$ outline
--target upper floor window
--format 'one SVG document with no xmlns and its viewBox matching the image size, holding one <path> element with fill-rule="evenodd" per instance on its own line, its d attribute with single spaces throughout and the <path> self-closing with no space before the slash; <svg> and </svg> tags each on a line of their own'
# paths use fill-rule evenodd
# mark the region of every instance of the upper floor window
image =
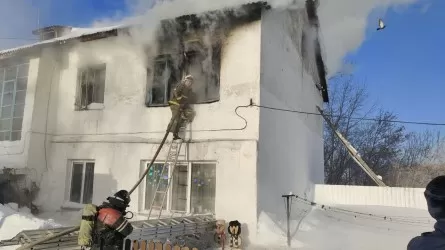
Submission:
<svg viewBox="0 0 445 250">
<path fill-rule="evenodd" d="M 29 64 L 27 63 L 8 67 L 0 68 L 0 89 L 1 93 L 0 100 L 1 107 L 0 114 L 0 141 L 14 141 L 21 140 L 22 134 L 22 124 L 23 120 L 28 76 Z"/>
<path fill-rule="evenodd" d="M 103 107 L 104 101 L 105 83 L 106 65 L 104 64 L 94 66 L 85 68 L 79 69 L 78 74 L 78 82 L 76 102 L 76 110 L 83 110 L 94 109 L 99 107 Z"/>
<path fill-rule="evenodd" d="M 194 48 L 181 53 L 174 55 L 167 54 L 156 57 L 153 63 L 153 71 L 148 71 L 147 76 L 148 84 L 146 106 L 167 106 L 172 94 L 173 89 L 181 80 L 183 76 L 190 74 L 194 77 L 193 92 L 196 96 L 190 97 L 192 103 L 208 103 L 218 101 L 220 97 L 219 75 L 220 71 L 220 50 L 217 45 L 213 48 L 209 49 L 202 47 L 198 49 Z"/>
<path fill-rule="evenodd" d="M 154 62 L 153 72 L 147 69 L 147 83 L 148 89 L 146 105 L 149 106 L 164 106 L 168 104 L 168 101 L 172 94 L 172 90 L 179 80 L 178 73 L 174 66 L 173 58 L 169 55 L 161 55 L 156 58 Z M 153 73 L 153 77 L 151 80 L 150 74 Z"/>
</svg>

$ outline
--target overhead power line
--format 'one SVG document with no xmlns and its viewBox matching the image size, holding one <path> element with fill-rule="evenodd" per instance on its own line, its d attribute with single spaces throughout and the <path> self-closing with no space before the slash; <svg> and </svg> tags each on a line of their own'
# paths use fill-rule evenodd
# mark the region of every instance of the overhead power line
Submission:
<svg viewBox="0 0 445 250">
<path fill-rule="evenodd" d="M 425 122 L 412 121 L 400 120 L 390 120 L 374 118 L 366 117 L 351 117 L 328 114 L 325 114 L 325 116 L 336 118 L 346 118 L 355 120 L 366 121 L 387 122 L 393 123 L 408 124 L 420 125 L 439 126 L 445 126 L 445 123 Z M 286 112 L 303 114 L 321 116 L 321 113 L 302 111 L 294 110 L 278 108 L 259 105 L 252 104 L 251 106 L 272 110 Z"/>
<path fill-rule="evenodd" d="M 0 37 L 0 40 L 26 40 L 33 41 L 37 41 L 40 39 L 30 38 L 23 38 L 7 37 Z"/>
</svg>

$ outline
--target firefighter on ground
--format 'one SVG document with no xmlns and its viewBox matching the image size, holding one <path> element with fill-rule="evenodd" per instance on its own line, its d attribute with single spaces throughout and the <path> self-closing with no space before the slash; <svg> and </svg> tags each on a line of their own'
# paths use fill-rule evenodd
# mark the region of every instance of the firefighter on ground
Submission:
<svg viewBox="0 0 445 250">
<path fill-rule="evenodd" d="M 92 234 L 92 244 L 91 249 L 99 250 L 109 250 L 122 249 L 124 242 L 123 243 L 124 238 L 131 234 L 133 230 L 132 226 L 125 217 L 127 208 L 131 200 L 128 191 L 124 190 L 120 190 L 112 196 L 107 198 L 107 201 L 103 202 L 103 204 L 97 207 L 97 211 L 95 223 Z"/>
<path fill-rule="evenodd" d="M 445 176 L 438 176 L 432 180 L 427 184 L 426 189 L 424 193 L 426 199 L 428 210 L 430 214 L 436 221 L 434 228 L 435 230 L 431 232 L 426 232 L 412 239 L 407 246 L 407 250 L 432 250 L 445 249 Z"/>
<path fill-rule="evenodd" d="M 193 93 L 192 90 L 193 78 L 191 75 L 187 75 L 174 89 L 172 99 L 168 102 L 172 113 L 172 117 L 170 121 L 171 126 L 170 130 L 173 134 L 173 140 L 181 139 L 178 134 L 180 129 L 185 122 L 191 122 L 193 114 L 193 111 L 190 106 Z M 180 113 L 177 119 L 174 118 Z"/>
</svg>

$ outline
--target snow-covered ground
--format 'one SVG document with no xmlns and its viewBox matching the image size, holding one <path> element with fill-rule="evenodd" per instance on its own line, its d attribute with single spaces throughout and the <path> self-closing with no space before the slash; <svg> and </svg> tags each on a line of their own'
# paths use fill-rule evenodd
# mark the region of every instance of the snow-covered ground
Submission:
<svg viewBox="0 0 445 250">
<path fill-rule="evenodd" d="M 74 225 L 76 221 L 79 222 L 80 215 L 76 212 L 54 213 L 44 213 L 36 217 L 31 214 L 29 208 L 18 208 L 17 204 L 11 203 L 10 204 L 0 205 L 0 240 L 4 240 L 11 239 L 23 230 L 29 230 L 49 228 Z M 0 250 L 5 250 L 16 249 L 18 246 L 12 246 L 8 247 L 0 247 Z"/>
<path fill-rule="evenodd" d="M 426 210 L 422 209 L 382 206 L 338 205 L 328 207 L 321 205 L 310 206 L 303 201 L 294 200 L 292 210 L 290 231 L 292 239 L 292 249 L 311 250 L 315 249 L 326 250 L 370 250 L 378 249 L 382 250 L 405 249 L 410 239 L 426 231 L 431 231 L 435 221 L 431 218 Z M 17 209 L 17 205 L 13 204 L 0 205 L 0 240 L 9 239 L 13 237 L 23 230 L 38 229 L 72 225 L 79 222 L 80 215 L 76 212 L 52 213 L 42 214 L 37 218 L 30 214 L 28 209 Z M 267 227 L 274 231 L 280 230 L 282 236 L 280 245 L 268 248 L 252 246 L 248 249 L 286 249 L 286 224 L 277 225 L 270 222 Z M 17 246 L 0 248 L 0 250 L 16 249 Z"/>
<path fill-rule="evenodd" d="M 330 206 L 316 205 L 312 206 L 300 201 L 294 200 L 292 205 L 290 230 L 292 249 L 313 250 L 373 250 L 377 249 L 382 250 L 406 249 L 408 242 L 414 237 L 423 232 L 432 231 L 435 220 L 431 218 L 426 210 L 422 209 L 380 206 L 340 205 Z M 260 218 L 264 224 L 259 227 L 265 227 L 274 232 L 280 232 L 281 236 L 280 240 L 281 244 L 270 248 L 256 247 L 251 247 L 248 249 L 286 249 L 286 223 L 277 224 L 268 219 Z"/>
</svg>

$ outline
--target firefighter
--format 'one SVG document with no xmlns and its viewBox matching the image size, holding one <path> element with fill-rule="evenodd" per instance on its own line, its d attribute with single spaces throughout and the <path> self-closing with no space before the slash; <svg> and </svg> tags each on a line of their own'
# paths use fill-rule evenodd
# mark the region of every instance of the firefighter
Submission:
<svg viewBox="0 0 445 250">
<path fill-rule="evenodd" d="M 91 249 L 99 250 L 113 250 L 122 249 L 124 242 L 123 243 L 124 238 L 131 234 L 133 230 L 132 226 L 125 217 L 126 213 L 126 208 L 128 207 L 131 200 L 128 191 L 124 190 L 120 190 L 111 197 L 107 198 L 108 202 L 104 202 L 98 209 L 95 225 L 93 231 L 93 243 Z"/>
<path fill-rule="evenodd" d="M 173 96 L 169 103 L 170 108 L 172 113 L 172 117 L 170 121 L 171 126 L 170 130 L 173 134 L 173 140 L 181 139 L 178 134 L 180 129 L 185 122 L 191 122 L 193 114 L 193 111 L 190 106 L 191 102 L 192 92 L 193 77 L 191 75 L 187 75 L 181 82 L 179 85 L 174 88 L 173 92 Z M 177 114 L 179 116 L 176 118 Z"/>
<path fill-rule="evenodd" d="M 425 232 L 418 236 L 412 239 L 409 243 L 407 247 L 408 250 L 434 250 L 445 249 L 445 176 L 442 175 L 435 178 L 428 183 L 425 190 L 424 195 L 426 199 L 428 210 L 430 214 L 436 221 L 434 228 L 435 230 L 431 232 Z"/>
</svg>

